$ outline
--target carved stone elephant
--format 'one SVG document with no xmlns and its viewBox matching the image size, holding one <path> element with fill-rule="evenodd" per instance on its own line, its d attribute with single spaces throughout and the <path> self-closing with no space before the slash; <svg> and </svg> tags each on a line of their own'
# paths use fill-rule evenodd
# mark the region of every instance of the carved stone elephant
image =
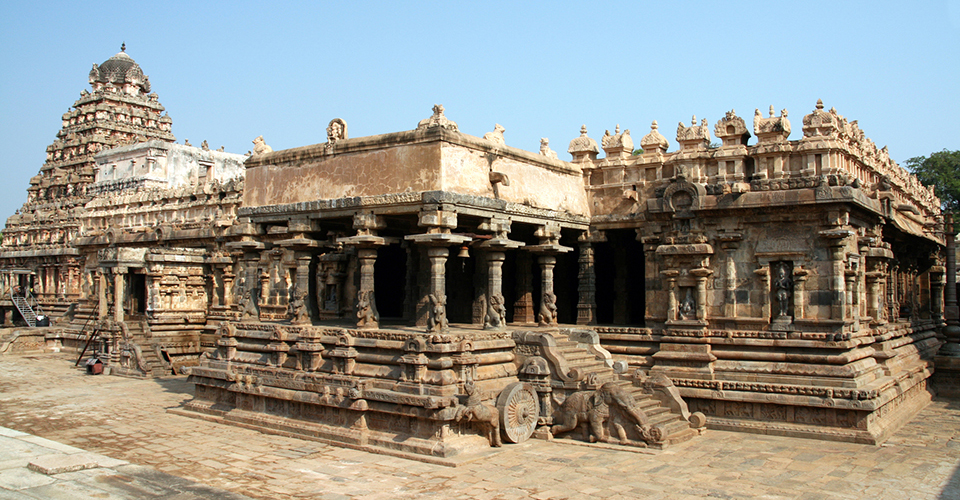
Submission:
<svg viewBox="0 0 960 500">
<path fill-rule="evenodd" d="M 609 382 L 602 385 L 597 391 L 602 397 L 604 402 L 608 405 L 615 405 L 634 420 L 634 422 L 644 430 L 650 425 L 649 420 L 643 410 L 639 408 L 633 396 L 620 385 L 614 382 Z"/>
<path fill-rule="evenodd" d="M 555 435 L 573 430 L 581 424 L 589 424 L 590 433 L 589 438 L 590 442 L 605 441 L 605 435 L 604 424 L 609 416 L 609 409 L 604 400 L 603 394 L 599 391 L 580 391 L 569 395 L 560 407 L 559 411 L 554 414 L 554 420 L 556 424 L 551 427 L 551 433 Z"/>
</svg>

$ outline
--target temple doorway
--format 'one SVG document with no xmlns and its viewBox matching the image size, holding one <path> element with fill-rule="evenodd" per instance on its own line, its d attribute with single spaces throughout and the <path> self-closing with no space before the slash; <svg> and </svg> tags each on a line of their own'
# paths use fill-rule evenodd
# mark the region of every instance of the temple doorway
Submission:
<svg viewBox="0 0 960 500">
<path fill-rule="evenodd" d="M 598 324 L 619 325 L 643 325 L 645 314 L 645 289 L 644 256 L 642 243 L 636 240 L 636 232 L 632 229 L 606 231 L 607 241 L 594 244 L 594 267 L 596 279 L 596 316 Z"/>
<path fill-rule="evenodd" d="M 376 305 L 381 318 L 392 319 L 401 319 L 403 315 L 403 307 L 405 292 L 406 266 L 407 251 L 399 245 L 388 245 L 379 248 L 374 268 L 374 274 Z"/>
</svg>

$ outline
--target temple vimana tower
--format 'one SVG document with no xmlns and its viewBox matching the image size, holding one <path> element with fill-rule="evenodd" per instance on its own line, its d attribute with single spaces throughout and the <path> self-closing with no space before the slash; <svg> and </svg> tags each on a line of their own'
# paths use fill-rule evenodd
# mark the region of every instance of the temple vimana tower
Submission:
<svg viewBox="0 0 960 500">
<path fill-rule="evenodd" d="M 603 441 L 634 447 L 663 447 L 695 437 L 710 428 L 870 443 L 883 442 L 928 402 L 944 309 L 944 241 L 938 225 L 940 201 L 869 139 L 856 123 L 818 101 L 793 132 L 787 111 L 737 115 L 681 122 L 669 141 L 655 121 L 637 141 L 618 125 L 595 140 L 584 126 L 559 155 L 545 139 L 537 153 L 508 146 L 500 124 L 481 138 L 462 133 L 441 106 L 405 131 L 353 138 L 342 118 L 329 121 L 326 142 L 275 152 L 258 136 L 252 154 L 238 155 L 175 143 L 170 121 L 141 68 L 123 51 L 90 70 L 90 85 L 71 108 L 20 211 L 7 219 L 0 256 L 6 324 L 24 321 L 37 306 L 54 320 L 51 327 L 32 330 L 46 346 L 91 347 L 112 374 L 146 377 L 188 372 L 197 392 L 181 413 L 439 462 L 454 461 L 480 448 L 534 438 Z"/>
</svg>

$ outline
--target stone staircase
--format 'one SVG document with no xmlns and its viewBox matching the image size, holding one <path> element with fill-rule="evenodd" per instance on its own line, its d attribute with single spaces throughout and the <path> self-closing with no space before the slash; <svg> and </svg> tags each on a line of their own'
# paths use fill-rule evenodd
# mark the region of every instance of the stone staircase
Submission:
<svg viewBox="0 0 960 500">
<path fill-rule="evenodd" d="M 130 351 L 131 358 L 127 367 L 122 367 L 118 370 L 118 374 L 130 376 L 151 377 L 157 377 L 171 374 L 171 370 L 167 361 L 163 359 L 156 348 L 148 332 L 144 330 L 142 321 L 127 321 L 125 323 L 128 329 L 132 344 L 136 345 L 139 349 L 142 362 L 146 368 L 146 372 L 140 371 L 134 352 Z"/>
<path fill-rule="evenodd" d="M 659 429 L 661 437 L 653 442 L 647 442 L 646 446 L 661 448 L 686 441 L 700 434 L 702 429 L 694 428 L 681 412 L 673 411 L 653 395 L 633 383 L 633 380 L 620 375 L 602 359 L 597 359 L 597 355 L 584 347 L 581 342 L 572 340 L 562 332 L 551 333 L 556 338 L 557 349 L 570 366 L 575 368 L 583 374 L 581 390 L 596 390 L 605 384 L 611 382 L 633 397 L 637 408 L 643 411 L 651 425 Z M 637 445 L 641 436 L 631 436 L 631 444 Z M 571 431 L 570 436 L 574 437 L 579 433 Z M 612 438 L 616 439 L 616 434 L 611 434 Z"/>
</svg>

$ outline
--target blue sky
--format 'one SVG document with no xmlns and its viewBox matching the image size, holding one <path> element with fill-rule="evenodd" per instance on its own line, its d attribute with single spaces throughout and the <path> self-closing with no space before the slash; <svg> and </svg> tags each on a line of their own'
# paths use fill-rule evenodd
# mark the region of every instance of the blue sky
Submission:
<svg viewBox="0 0 960 500">
<path fill-rule="evenodd" d="M 655 118 L 675 150 L 675 125 L 696 115 L 712 125 L 731 108 L 750 122 L 754 109 L 788 109 L 795 139 L 801 138 L 801 118 L 814 109 L 817 98 L 860 126 L 879 146 L 887 145 L 896 162 L 943 149 L 960 149 L 960 0 L 901 2 L 610 2 L 305 2 L 294 4 L 262 2 L 9 2 L 0 8 L 0 135 L 6 144 L 0 151 L 0 219 L 7 217 L 25 201 L 29 178 L 38 172 L 61 125 L 60 118 L 86 88 L 89 69 L 114 55 L 122 42 L 147 75 L 171 117 L 178 143 L 186 139 L 239 153 L 252 149 L 251 139 L 261 134 L 275 150 L 325 142 L 325 125 L 336 116 L 347 121 L 351 138 L 412 129 L 439 102 L 464 133 L 481 136 L 500 122 L 508 145 L 537 152 L 541 136 L 565 159 L 567 146 L 585 123 L 595 140 L 619 124 L 639 141 Z"/>
</svg>

